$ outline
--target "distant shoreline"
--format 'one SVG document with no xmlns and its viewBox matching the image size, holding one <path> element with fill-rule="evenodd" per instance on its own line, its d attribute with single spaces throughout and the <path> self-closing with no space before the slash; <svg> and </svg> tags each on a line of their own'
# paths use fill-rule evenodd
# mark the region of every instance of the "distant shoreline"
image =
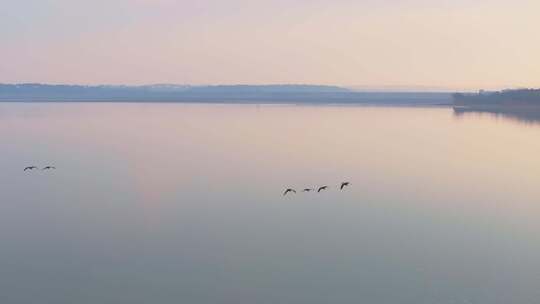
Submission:
<svg viewBox="0 0 540 304">
<path fill-rule="evenodd" d="M 209 96 L 202 95 L 198 96 L 189 95 L 183 96 L 151 96 L 139 97 L 135 96 L 117 97 L 73 96 L 0 96 L 0 102 L 8 102 L 12 103 L 23 102 L 41 103 L 54 102 L 59 103 L 86 102 L 105 103 L 109 102 L 122 103 L 200 103 L 223 104 L 227 103 L 240 104 L 256 104 L 260 103 L 275 104 L 331 104 L 352 105 L 356 104 L 391 105 L 425 105 L 452 106 L 451 94 L 441 93 L 348 93 L 346 94 L 273 94 L 270 96 L 266 95 L 232 96 L 228 94 Z"/>
<path fill-rule="evenodd" d="M 86 99 L 76 100 L 72 99 L 68 100 L 4 100 L 0 99 L 0 104 L 21 104 L 25 103 L 42 104 L 56 103 L 63 104 L 90 103 L 97 103 L 144 104 L 190 104 L 241 105 L 295 105 L 318 106 L 391 106 L 414 107 L 447 107 L 452 108 L 453 104 L 449 102 L 419 102 L 397 101 L 352 101 L 348 102 L 326 101 L 314 101 L 260 100 L 187 100 L 178 101 L 156 100 L 98 100 Z"/>
<path fill-rule="evenodd" d="M 89 86 L 67 85 L 25 84 L 0 84 L 0 102 L 131 102 L 150 103 L 154 102 L 167 103 L 237 103 L 314 104 L 375 104 L 448 105 L 452 103 L 452 94 L 447 92 L 379 92 L 355 91 L 345 88 L 333 86 L 305 85 L 259 85 L 193 86 L 161 85 L 137 86 Z"/>
<path fill-rule="evenodd" d="M 514 90 L 507 90 L 488 92 L 482 90 L 474 94 L 457 93 L 452 95 L 453 102 L 456 107 L 466 107 L 480 109 L 540 109 L 540 89 L 516 89 Z"/>
<path fill-rule="evenodd" d="M 12 101 L 8 100 L 0 100 L 0 104 L 68 104 L 93 104 L 148 104 L 166 104 L 205 105 L 251 105 L 270 106 L 274 105 L 291 106 L 326 106 L 345 107 L 349 106 L 378 107 L 417 107 L 424 108 L 428 107 L 453 108 L 453 104 L 449 103 L 424 102 L 420 103 L 396 102 L 349 102 L 345 103 L 335 102 L 309 102 L 287 101 L 179 101 L 144 101 L 122 100 L 73 100 L 65 101 L 53 100 L 47 101 L 25 100 Z"/>
</svg>

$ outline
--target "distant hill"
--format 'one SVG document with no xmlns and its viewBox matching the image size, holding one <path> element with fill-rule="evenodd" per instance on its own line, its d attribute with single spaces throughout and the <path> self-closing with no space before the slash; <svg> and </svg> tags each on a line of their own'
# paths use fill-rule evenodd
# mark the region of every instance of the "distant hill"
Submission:
<svg viewBox="0 0 540 304">
<path fill-rule="evenodd" d="M 198 86 L 190 87 L 189 91 L 194 92 L 198 92 L 211 93 L 209 92 L 230 93 L 327 93 L 350 92 L 350 90 L 348 89 L 336 86 L 312 85 L 215 85 L 213 86 Z"/>
<path fill-rule="evenodd" d="M 44 102 L 48 101 L 65 102 L 75 101 L 154 102 L 201 102 L 270 103 L 345 103 L 404 104 L 449 104 L 451 100 L 449 93 L 424 92 L 360 92 L 337 86 L 313 85 L 228 85 L 196 86 L 167 84 L 134 86 L 117 86 L 103 85 L 99 86 L 28 84 L 0 84 L 0 101 L 9 101 Z"/>
</svg>

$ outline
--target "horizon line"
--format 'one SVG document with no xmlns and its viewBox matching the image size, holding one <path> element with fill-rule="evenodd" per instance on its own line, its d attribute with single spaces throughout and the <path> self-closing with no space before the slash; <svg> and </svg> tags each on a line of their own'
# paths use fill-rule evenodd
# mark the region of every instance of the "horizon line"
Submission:
<svg viewBox="0 0 540 304">
<path fill-rule="evenodd" d="M 50 82 L 0 82 L 0 85 L 34 85 L 57 86 L 73 86 L 96 87 L 139 87 L 162 86 L 195 87 L 217 87 L 222 86 L 226 87 L 239 86 L 307 86 L 334 87 L 348 89 L 352 91 L 369 92 L 437 92 L 441 93 L 462 92 L 476 92 L 482 90 L 526 89 L 531 87 L 527 86 L 509 85 L 477 86 L 441 86 L 419 85 L 351 85 L 329 84 L 303 83 L 263 83 L 259 84 L 255 83 L 227 83 L 189 84 L 163 82 L 159 83 L 133 84 L 82 83 Z"/>
</svg>

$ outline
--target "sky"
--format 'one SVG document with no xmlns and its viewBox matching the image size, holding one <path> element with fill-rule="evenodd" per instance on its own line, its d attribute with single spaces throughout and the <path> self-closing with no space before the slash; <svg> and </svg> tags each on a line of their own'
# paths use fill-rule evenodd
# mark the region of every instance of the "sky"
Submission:
<svg viewBox="0 0 540 304">
<path fill-rule="evenodd" d="M 532 0 L 235 0 L 0 0 L 0 83 L 38 82 L 47 83 L 108 84 L 143 84 L 164 83 L 187 84 L 268 84 L 297 83 L 373 87 L 480 88 L 511 87 L 540 87 L 540 17 L 540 1 Z"/>
</svg>

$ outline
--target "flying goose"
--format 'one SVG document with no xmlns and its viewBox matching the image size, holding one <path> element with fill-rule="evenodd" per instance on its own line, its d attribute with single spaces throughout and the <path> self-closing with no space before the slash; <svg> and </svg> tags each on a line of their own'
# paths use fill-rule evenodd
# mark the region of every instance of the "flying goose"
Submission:
<svg viewBox="0 0 540 304">
<path fill-rule="evenodd" d="M 290 192 L 295 193 L 296 195 L 296 190 L 289 188 L 288 189 L 287 188 L 283 194 L 284 197 L 286 195 Z"/>
<path fill-rule="evenodd" d="M 321 192 L 319 191 L 325 190 L 329 187 L 327 186 L 323 186 L 319 187 L 317 192 Z"/>
</svg>

